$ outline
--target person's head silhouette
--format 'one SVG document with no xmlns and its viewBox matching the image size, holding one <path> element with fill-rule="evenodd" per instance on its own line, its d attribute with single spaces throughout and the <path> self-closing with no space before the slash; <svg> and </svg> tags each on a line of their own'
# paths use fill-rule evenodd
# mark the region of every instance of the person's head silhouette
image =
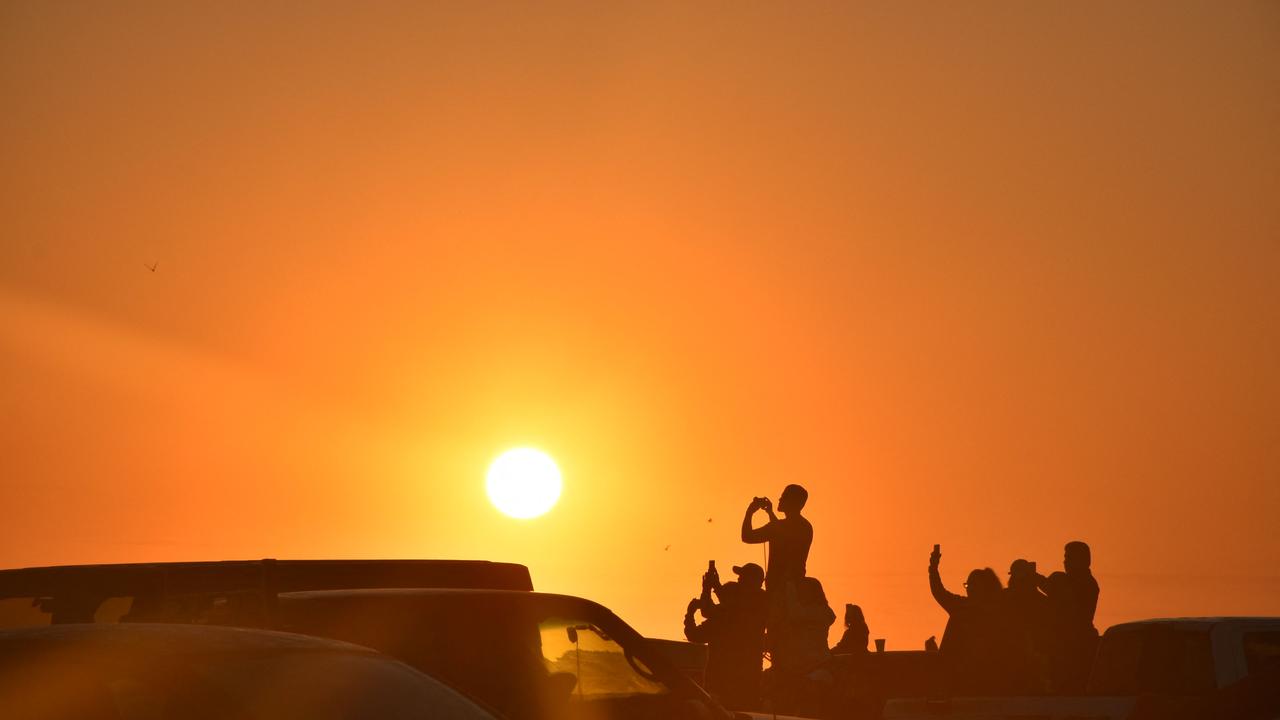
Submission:
<svg viewBox="0 0 1280 720">
<path fill-rule="evenodd" d="M 1069 574 L 1088 573 L 1091 565 L 1091 548 L 1083 541 L 1073 541 L 1066 544 L 1064 550 L 1064 570 Z"/>
<path fill-rule="evenodd" d="M 808 492 L 802 486 L 795 484 L 789 484 L 784 489 L 779 499 L 778 510 L 785 515 L 795 514 L 799 514 L 807 502 L 808 496 Z"/>
<path fill-rule="evenodd" d="M 844 622 L 845 627 L 866 627 L 866 621 L 863 611 L 859 605 L 853 604 L 846 604 Z"/>
<path fill-rule="evenodd" d="M 1039 576 L 1034 563 L 1024 559 L 1016 559 L 1010 566 L 1008 586 L 1010 590 L 1032 589 L 1038 586 Z"/>
<path fill-rule="evenodd" d="M 738 577 L 738 583 L 748 590 L 757 590 L 761 589 L 765 578 L 764 571 L 758 564 L 752 563 L 747 563 L 741 566 L 735 566 L 731 569 Z"/>
<path fill-rule="evenodd" d="M 992 600 L 1000 594 L 1002 586 L 996 572 L 990 568 L 982 568 L 971 571 L 964 585 L 968 597 L 980 602 Z"/>
</svg>

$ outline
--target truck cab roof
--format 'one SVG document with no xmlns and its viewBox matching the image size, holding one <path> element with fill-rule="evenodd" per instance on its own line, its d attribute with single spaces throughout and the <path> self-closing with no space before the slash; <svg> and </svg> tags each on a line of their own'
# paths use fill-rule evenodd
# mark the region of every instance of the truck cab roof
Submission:
<svg viewBox="0 0 1280 720">
<path fill-rule="evenodd" d="M 1119 695 L 1139 692 L 1161 692 L 1179 689 L 1201 693 L 1223 688 L 1276 663 L 1276 644 L 1280 636 L 1280 618 L 1249 616 L 1215 616 L 1209 617 L 1158 618 L 1121 623 L 1108 628 L 1102 638 L 1089 683 L 1090 693 Z"/>
<path fill-rule="evenodd" d="M 1127 628 L 1139 628 L 1154 625 L 1176 624 L 1182 626 L 1208 626 L 1228 624 L 1249 625 L 1267 625 L 1280 626 L 1280 618 L 1261 616 L 1205 616 L 1201 617 L 1183 617 L 1157 618 L 1126 622 L 1117 624 L 1109 628 L 1106 632 L 1121 631 Z"/>
<path fill-rule="evenodd" d="M 278 560 L 271 558 L 255 560 L 55 566 L 0 570 L 0 628 L 86 622 L 185 620 L 205 622 L 210 614 L 230 611 L 248 625 L 269 627 L 277 594 L 298 591 L 359 588 L 431 588 L 436 587 L 530 591 L 534 588 L 527 567 L 517 564 L 467 560 Z"/>
</svg>

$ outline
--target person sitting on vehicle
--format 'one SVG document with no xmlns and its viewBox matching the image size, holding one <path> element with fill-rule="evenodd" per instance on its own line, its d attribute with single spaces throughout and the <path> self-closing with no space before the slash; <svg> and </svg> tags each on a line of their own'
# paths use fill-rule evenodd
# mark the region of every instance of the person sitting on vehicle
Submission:
<svg viewBox="0 0 1280 720">
<path fill-rule="evenodd" d="M 846 603 L 844 621 L 845 630 L 840 641 L 831 650 L 833 654 L 856 654 L 868 652 L 869 630 L 863 611 L 858 605 Z"/>
<path fill-rule="evenodd" d="M 713 586 L 709 576 L 704 576 L 704 595 L 689 602 L 684 621 L 685 636 L 689 641 L 708 644 L 706 682 L 708 691 L 717 696 L 726 707 L 737 709 L 750 709 L 755 707 L 759 698 L 767 607 L 762 586 L 765 573 L 758 564 L 748 563 L 732 568 L 740 580 Z M 705 621 L 698 625 L 694 614 L 702 611 Z M 721 601 L 716 604 L 711 598 L 712 591 Z"/>
<path fill-rule="evenodd" d="M 806 673 L 819 666 L 829 658 L 828 631 L 837 618 L 827 601 L 822 585 L 817 578 L 805 577 L 798 582 L 787 586 L 786 594 L 788 631 L 786 635 L 787 643 L 778 649 L 775 662 L 779 667 L 795 669 Z"/>
<path fill-rule="evenodd" d="M 1048 628 L 1046 648 L 1049 656 L 1051 683 L 1054 692 L 1071 693 L 1083 691 L 1090 671 L 1099 636 L 1093 622 L 1099 595 L 1099 587 L 1091 572 L 1091 549 L 1085 542 L 1073 541 L 1064 546 L 1064 570 L 1053 573 L 1042 581 L 1041 586 L 1047 598 Z"/>
<path fill-rule="evenodd" d="M 966 595 L 958 595 L 946 590 L 940 576 L 940 546 L 935 545 L 930 558 L 929 573 L 931 591 L 934 599 L 949 615 L 940 648 L 951 692 L 968 694 L 1023 692 L 1035 684 L 1028 676 L 1030 670 L 1016 640 L 1017 632 L 1010 618 L 999 578 L 991 568 L 976 569 L 970 572 L 965 583 Z"/>
<path fill-rule="evenodd" d="M 833 681 L 831 673 L 824 667 L 831 656 L 828 641 L 829 629 L 836 619 L 836 615 L 829 605 L 820 580 L 806 576 L 797 583 L 787 583 L 785 594 L 786 605 L 785 628 L 780 643 L 773 648 L 772 663 L 775 674 L 775 711 L 803 714 L 817 714 Z"/>
</svg>

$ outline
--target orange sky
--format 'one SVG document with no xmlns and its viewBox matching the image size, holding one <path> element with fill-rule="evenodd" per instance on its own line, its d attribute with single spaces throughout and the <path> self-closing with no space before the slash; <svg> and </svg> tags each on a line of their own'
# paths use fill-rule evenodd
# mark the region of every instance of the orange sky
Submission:
<svg viewBox="0 0 1280 720">
<path fill-rule="evenodd" d="M 527 562 L 539 587 L 600 599 L 646 633 L 673 638 L 708 557 L 726 567 L 761 555 L 736 541 L 745 503 L 797 480 L 809 487 L 816 538 L 810 564 L 834 603 L 861 602 L 876 636 L 913 649 L 945 621 L 926 591 L 929 546 L 942 542 L 944 578 L 957 586 L 967 569 L 1027 557 L 1055 569 L 1065 540 L 1089 540 L 1103 591 L 1098 625 L 1157 614 L 1280 613 L 1280 4 L 1159 2 L 1144 4 L 921 4 L 455 3 L 3 3 L 0 24 L 0 566 L 87 562 L 274 557 L 467 557 Z M 550 451 L 566 474 L 563 499 L 547 517 L 521 523 L 496 514 L 484 497 L 483 471 L 498 451 L 523 443 Z"/>
</svg>

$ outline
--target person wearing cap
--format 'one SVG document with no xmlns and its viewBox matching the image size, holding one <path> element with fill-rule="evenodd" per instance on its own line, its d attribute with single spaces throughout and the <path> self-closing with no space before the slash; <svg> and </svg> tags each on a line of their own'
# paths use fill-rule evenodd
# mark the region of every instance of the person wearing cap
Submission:
<svg viewBox="0 0 1280 720">
<path fill-rule="evenodd" d="M 718 698 L 726 707 L 742 710 L 755 708 L 759 698 L 767 605 L 763 589 L 764 571 L 758 564 L 748 563 L 732 568 L 738 579 L 711 588 L 720 602 L 714 602 L 707 593 L 690 601 L 683 621 L 687 640 L 709 645 L 706 675 L 707 690 Z M 698 624 L 695 615 L 700 610 L 706 620 Z"/>
</svg>

